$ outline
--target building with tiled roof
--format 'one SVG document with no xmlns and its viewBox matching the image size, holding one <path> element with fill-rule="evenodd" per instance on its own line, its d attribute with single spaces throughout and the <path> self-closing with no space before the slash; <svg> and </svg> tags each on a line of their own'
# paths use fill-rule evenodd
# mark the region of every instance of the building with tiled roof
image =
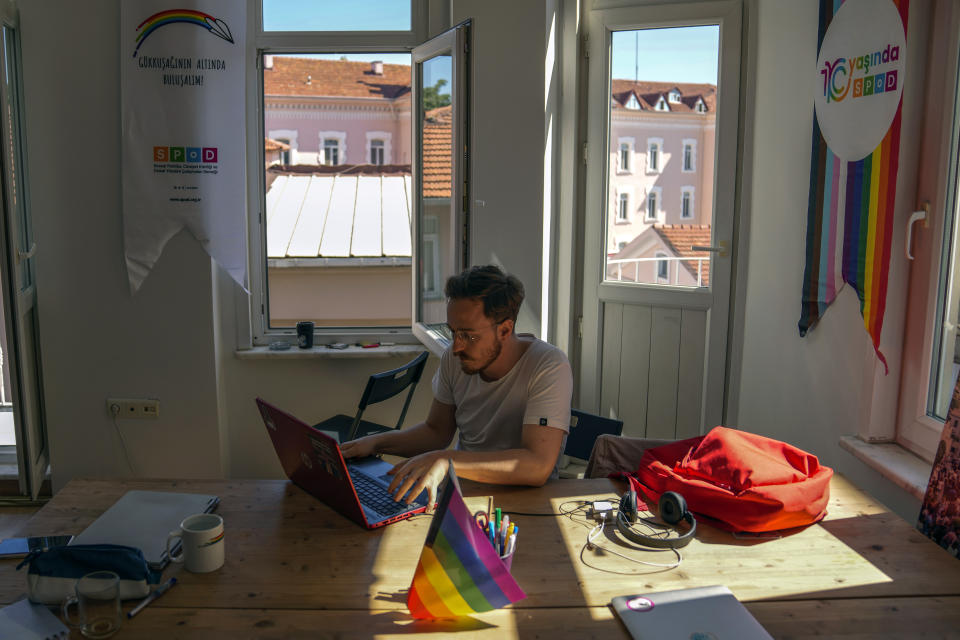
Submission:
<svg viewBox="0 0 960 640">
<path fill-rule="evenodd" d="M 693 250 L 693 246 L 710 246 L 712 235 L 710 225 L 696 224 L 653 224 L 615 254 L 608 256 L 607 267 L 607 278 L 617 281 L 671 284 L 685 286 L 709 286 L 711 253 Z"/>
<path fill-rule="evenodd" d="M 717 87 L 711 84 L 654 82 L 613 79 L 611 83 L 611 112 L 607 241 L 607 255 L 616 254 L 653 226 L 685 228 L 710 224 L 712 219 L 714 159 Z"/>
<path fill-rule="evenodd" d="M 264 126 L 266 137 L 290 145 L 289 163 L 311 165 L 410 164 L 410 89 L 411 85 L 410 66 L 375 62 L 358 62 L 265 54 L 263 58 Z"/>
</svg>

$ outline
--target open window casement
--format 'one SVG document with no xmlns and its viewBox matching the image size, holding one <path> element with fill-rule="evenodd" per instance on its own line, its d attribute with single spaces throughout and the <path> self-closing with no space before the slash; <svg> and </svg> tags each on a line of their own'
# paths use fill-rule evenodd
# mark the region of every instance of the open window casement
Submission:
<svg viewBox="0 0 960 640">
<path fill-rule="evenodd" d="M 469 204 L 468 173 L 469 143 L 468 138 L 469 82 L 467 54 L 470 22 L 465 22 L 415 48 L 412 53 L 413 75 L 413 125 L 414 155 L 412 189 L 413 211 L 413 335 L 438 357 L 453 341 L 446 323 L 446 301 L 442 293 L 443 282 L 469 265 Z M 442 295 L 437 295 L 438 284 Z"/>
</svg>

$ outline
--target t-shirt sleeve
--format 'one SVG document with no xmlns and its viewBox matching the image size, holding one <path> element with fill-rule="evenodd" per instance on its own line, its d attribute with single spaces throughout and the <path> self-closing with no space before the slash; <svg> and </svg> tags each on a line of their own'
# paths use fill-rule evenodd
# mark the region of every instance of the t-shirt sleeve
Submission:
<svg viewBox="0 0 960 640">
<path fill-rule="evenodd" d="M 565 356 L 560 350 L 554 349 L 542 359 L 530 382 L 528 399 L 522 424 L 529 424 L 554 427 L 569 431 L 573 382 L 571 367 Z"/>
<path fill-rule="evenodd" d="M 454 405 L 453 386 L 450 368 L 452 355 L 449 349 L 442 354 L 439 365 L 432 379 L 432 387 L 434 399 L 442 404 Z"/>
</svg>

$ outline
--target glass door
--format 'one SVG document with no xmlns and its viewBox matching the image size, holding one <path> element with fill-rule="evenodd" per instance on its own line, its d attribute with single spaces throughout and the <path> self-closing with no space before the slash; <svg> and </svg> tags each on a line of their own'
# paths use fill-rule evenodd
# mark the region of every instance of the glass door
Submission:
<svg viewBox="0 0 960 640">
<path fill-rule="evenodd" d="M 583 328 L 583 355 L 581 359 L 581 406 L 625 421 L 624 435 L 679 439 L 701 433 L 705 424 L 720 424 L 722 420 L 736 169 L 740 52 L 741 2 L 723 1 L 595 10 L 587 13 L 589 35 L 588 126 Z"/>
</svg>

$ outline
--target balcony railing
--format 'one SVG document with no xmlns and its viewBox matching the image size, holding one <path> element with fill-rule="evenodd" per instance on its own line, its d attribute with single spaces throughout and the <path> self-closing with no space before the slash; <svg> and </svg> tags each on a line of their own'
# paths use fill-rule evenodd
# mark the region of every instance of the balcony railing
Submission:
<svg viewBox="0 0 960 640">
<path fill-rule="evenodd" d="M 638 275 L 640 268 L 640 263 L 657 262 L 675 262 L 679 261 L 696 262 L 696 287 L 705 286 L 703 282 L 703 262 L 709 260 L 711 256 L 668 257 L 607 259 L 607 278 L 616 281 L 639 282 Z M 680 268 L 674 268 L 673 273 L 673 282 L 669 283 L 669 268 L 666 284 L 672 284 L 679 285 Z M 663 283 L 659 276 L 655 275 L 652 283 Z M 623 266 L 634 264 L 633 270 Z M 610 272 L 612 266 L 616 267 L 615 274 Z M 632 270 L 632 279 L 630 273 Z"/>
</svg>

